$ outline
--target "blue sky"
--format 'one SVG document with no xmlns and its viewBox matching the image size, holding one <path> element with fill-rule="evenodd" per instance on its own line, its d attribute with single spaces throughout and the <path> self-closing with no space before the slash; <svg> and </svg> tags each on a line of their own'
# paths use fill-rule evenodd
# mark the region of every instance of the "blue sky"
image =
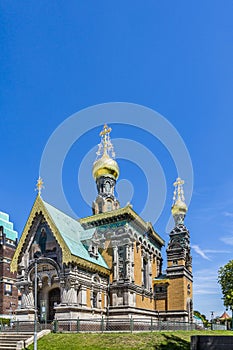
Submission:
<svg viewBox="0 0 233 350">
<path fill-rule="evenodd" d="M 145 106 L 158 112 L 171 123 L 183 139 L 192 160 L 194 176 L 194 190 L 186 221 L 191 234 L 194 277 L 194 307 L 210 317 L 210 311 L 220 314 L 223 310 L 220 290 L 216 282 L 218 268 L 232 258 L 233 244 L 233 204 L 232 151 L 233 107 L 232 103 L 233 69 L 233 25 L 232 21 L 233 5 L 231 0 L 219 1 L 137 1 L 68 1 L 0 1 L 0 113 L 1 141 L 0 210 L 8 212 L 18 231 L 22 231 L 36 194 L 34 190 L 44 148 L 54 130 L 71 115 L 87 107 L 103 103 L 116 102 L 127 102 Z M 167 194 L 162 214 L 154 225 L 159 234 L 167 241 L 166 225 L 169 218 L 172 199 L 172 184 L 177 175 L 174 161 L 164 145 L 147 131 L 118 123 L 112 123 L 112 138 L 120 138 L 133 140 L 149 149 L 158 160 L 165 175 Z M 100 127 L 92 127 L 72 145 L 65 159 L 62 171 L 63 190 L 68 201 L 78 216 L 90 215 L 91 210 L 82 197 L 77 182 L 77 173 L 82 160 L 99 141 Z M 129 158 L 119 160 L 122 201 L 124 206 L 128 194 L 135 210 L 140 213 L 146 199 L 148 174 Z M 108 123 L 108 116 L 93 114 L 93 126 L 104 119 Z M 156 210 L 156 191 L 159 185 L 154 177 L 155 203 Z M 48 190 L 45 182 L 44 197 Z M 93 185 L 93 200 L 96 193 Z"/>
</svg>

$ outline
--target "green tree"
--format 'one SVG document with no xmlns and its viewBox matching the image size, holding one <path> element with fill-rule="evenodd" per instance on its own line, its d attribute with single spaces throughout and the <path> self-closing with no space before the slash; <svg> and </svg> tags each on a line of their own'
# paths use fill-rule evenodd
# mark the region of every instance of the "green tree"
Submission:
<svg viewBox="0 0 233 350">
<path fill-rule="evenodd" d="M 208 327 L 209 325 L 209 321 L 207 320 L 205 315 L 200 313 L 199 311 L 195 310 L 194 313 L 194 315 L 198 317 L 203 321 L 204 327 Z"/>
<path fill-rule="evenodd" d="M 232 310 L 233 306 L 233 260 L 231 260 L 224 266 L 219 269 L 218 274 L 218 282 L 221 286 L 223 297 L 224 305 L 228 308 L 229 306 Z"/>
</svg>

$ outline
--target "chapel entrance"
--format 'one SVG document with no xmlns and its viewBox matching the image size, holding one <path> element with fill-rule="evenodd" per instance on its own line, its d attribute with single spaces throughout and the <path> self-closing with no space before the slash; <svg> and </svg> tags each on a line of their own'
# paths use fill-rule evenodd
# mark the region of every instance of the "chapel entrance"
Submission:
<svg viewBox="0 0 233 350">
<path fill-rule="evenodd" d="M 48 308 L 49 306 L 48 315 L 48 321 L 53 321 L 55 314 L 55 312 L 54 307 L 60 304 L 60 290 L 59 288 L 55 288 L 51 290 L 50 289 L 48 296 Z"/>
</svg>

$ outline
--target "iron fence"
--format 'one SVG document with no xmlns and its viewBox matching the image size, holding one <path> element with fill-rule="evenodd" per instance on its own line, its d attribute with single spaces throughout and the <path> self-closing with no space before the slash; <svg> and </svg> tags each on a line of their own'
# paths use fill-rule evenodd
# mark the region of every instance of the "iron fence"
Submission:
<svg viewBox="0 0 233 350">
<path fill-rule="evenodd" d="M 98 332 L 102 333 L 107 332 L 119 332 L 156 331 L 164 331 L 187 330 L 193 330 L 197 329 L 197 324 L 192 323 L 173 321 L 164 321 L 152 318 L 151 319 L 135 318 L 109 318 L 101 317 L 103 318 L 83 319 L 80 318 L 76 319 L 71 319 L 55 320 L 50 323 L 41 323 L 37 322 L 37 330 L 38 332 L 44 329 L 49 329 L 55 333 L 62 332 L 73 332 L 77 333 L 84 332 Z M 5 332 L 34 332 L 34 321 L 17 321 L 13 320 L 9 325 L 0 325 L 0 331 Z"/>
<path fill-rule="evenodd" d="M 53 323 L 53 332 L 102 332 L 128 332 L 145 331 L 186 330 L 196 330 L 196 324 L 192 323 L 169 321 L 159 321 L 156 319 L 150 318 L 152 319 L 132 318 L 125 319 L 119 318 L 106 318 L 102 317 L 97 319 L 81 319 L 79 318 L 75 320 L 67 319 L 69 320 L 55 320 Z"/>
<path fill-rule="evenodd" d="M 29 333 L 33 333 L 34 331 L 35 324 L 34 321 L 24 321 L 12 320 L 9 324 L 5 324 L 0 322 L 0 332 L 10 332 L 15 333 L 13 332 L 22 333 L 22 332 Z M 37 328 L 38 333 L 39 332 L 45 329 L 50 329 L 52 332 L 54 329 L 54 325 L 51 323 L 41 323 L 37 322 L 36 326 Z"/>
</svg>

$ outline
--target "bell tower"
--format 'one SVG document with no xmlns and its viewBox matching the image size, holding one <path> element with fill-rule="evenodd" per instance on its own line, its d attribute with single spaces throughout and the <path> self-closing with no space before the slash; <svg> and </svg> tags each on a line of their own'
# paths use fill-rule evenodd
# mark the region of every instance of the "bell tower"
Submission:
<svg viewBox="0 0 233 350">
<path fill-rule="evenodd" d="M 192 261 L 190 249 L 190 235 L 188 230 L 184 224 L 184 220 L 188 209 L 185 201 L 183 187 L 184 181 L 178 178 L 174 184 L 175 188 L 174 193 L 172 209 L 171 209 L 174 220 L 174 227 L 170 233 L 170 238 L 167 249 L 167 277 L 169 278 L 168 299 L 169 303 L 168 310 L 177 310 L 182 311 L 184 321 L 192 321 L 192 285 L 193 281 L 192 270 Z"/>
<path fill-rule="evenodd" d="M 93 214 L 97 214 L 114 210 L 120 208 L 119 202 L 116 198 L 114 193 L 116 181 L 119 176 L 119 168 L 117 163 L 114 159 L 115 155 L 114 149 L 110 139 L 110 135 L 111 129 L 105 124 L 102 131 L 100 132 L 101 140 L 98 149 L 97 154 L 97 158 L 93 165 L 92 173 L 94 178 L 96 182 L 98 194 L 96 199 L 93 203 Z"/>
</svg>

